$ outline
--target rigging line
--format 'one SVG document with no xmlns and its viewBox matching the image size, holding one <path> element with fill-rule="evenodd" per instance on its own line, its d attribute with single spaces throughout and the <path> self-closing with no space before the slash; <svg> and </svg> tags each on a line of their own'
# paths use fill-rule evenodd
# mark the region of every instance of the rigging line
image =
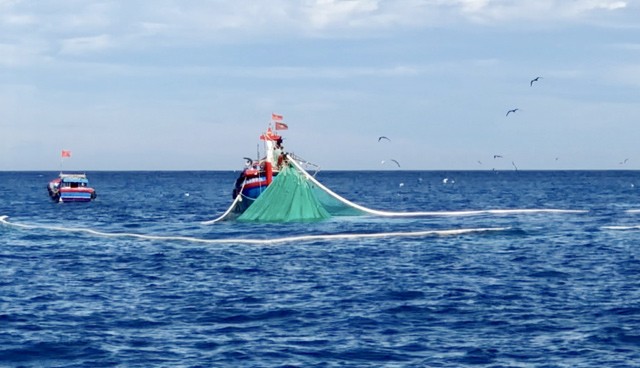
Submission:
<svg viewBox="0 0 640 368">
<path fill-rule="evenodd" d="M 510 227 L 457 229 L 449 230 L 430 230 L 375 233 L 347 234 L 302 235 L 267 239 L 207 239 L 183 236 L 165 236 L 147 235 L 131 233 L 110 233 L 98 231 L 86 228 L 68 228 L 52 226 L 20 224 L 7 221 L 8 215 L 0 216 L 0 223 L 10 226 L 26 229 L 37 229 L 70 232 L 81 232 L 93 235 L 105 237 L 128 237 L 147 240 L 176 241 L 184 241 L 209 244 L 247 244 L 270 245 L 284 243 L 293 243 L 305 241 L 358 239 L 369 238 L 410 237 L 441 236 L 451 236 L 477 233 L 507 231 Z"/>
<path fill-rule="evenodd" d="M 291 157 L 295 159 L 297 161 L 305 165 L 309 165 L 315 167 L 314 173 L 313 175 L 314 179 L 316 176 L 320 171 L 320 166 L 303 159 L 299 156 L 298 156 L 293 153 L 287 153 L 286 155 Z"/>
</svg>

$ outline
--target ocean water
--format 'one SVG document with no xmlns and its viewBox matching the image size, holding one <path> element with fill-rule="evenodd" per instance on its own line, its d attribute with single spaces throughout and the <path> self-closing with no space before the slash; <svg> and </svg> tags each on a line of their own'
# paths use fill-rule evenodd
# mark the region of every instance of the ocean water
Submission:
<svg viewBox="0 0 640 368">
<path fill-rule="evenodd" d="M 0 367 L 535 367 L 628 367 L 640 365 L 640 172 L 630 171 L 533 171 L 487 172 L 386 171 L 382 172 L 318 172 L 317 179 L 346 198 L 370 208 L 393 211 L 436 211 L 432 216 L 400 218 L 348 217 L 313 223 L 267 224 L 224 222 L 203 227 L 200 223 L 223 213 L 230 203 L 236 172 L 88 172 L 99 197 L 93 203 L 61 204 L 50 202 L 45 187 L 55 172 L 0 172 L 0 216 L 8 216 L 0 226 Z M 282 239 L 270 244 L 259 240 Z"/>
</svg>

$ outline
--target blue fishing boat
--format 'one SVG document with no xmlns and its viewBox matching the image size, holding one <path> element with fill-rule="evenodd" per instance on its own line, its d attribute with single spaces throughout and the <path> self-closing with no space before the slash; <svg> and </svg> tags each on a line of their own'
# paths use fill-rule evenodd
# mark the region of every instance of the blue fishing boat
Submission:
<svg viewBox="0 0 640 368">
<path fill-rule="evenodd" d="M 94 188 L 90 187 L 86 174 L 80 174 L 60 173 L 59 177 L 51 180 L 47 186 L 48 193 L 52 200 L 59 202 L 88 202 L 96 198 L 97 194 Z"/>
<path fill-rule="evenodd" d="M 242 212 L 252 204 L 266 189 L 271 184 L 273 180 L 279 173 L 285 159 L 285 155 L 281 136 L 275 132 L 269 127 L 265 132 L 260 135 L 260 140 L 264 141 L 265 156 L 255 160 L 246 157 L 246 165 L 235 182 L 232 196 L 235 199 L 240 196 L 239 200 L 240 204 L 237 209 L 238 212 Z"/>
</svg>

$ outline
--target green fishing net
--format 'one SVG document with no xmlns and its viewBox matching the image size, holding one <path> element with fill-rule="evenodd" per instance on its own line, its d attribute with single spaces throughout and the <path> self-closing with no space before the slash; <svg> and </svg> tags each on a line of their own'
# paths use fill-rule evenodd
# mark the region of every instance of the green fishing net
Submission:
<svg viewBox="0 0 640 368">
<path fill-rule="evenodd" d="M 296 168 L 286 165 L 273 180 L 273 181 L 267 188 L 243 214 L 238 217 L 238 221 L 279 222 L 306 221 L 315 221 L 330 218 L 331 214 L 325 208 L 316 195 L 317 188 L 301 173 Z"/>
</svg>

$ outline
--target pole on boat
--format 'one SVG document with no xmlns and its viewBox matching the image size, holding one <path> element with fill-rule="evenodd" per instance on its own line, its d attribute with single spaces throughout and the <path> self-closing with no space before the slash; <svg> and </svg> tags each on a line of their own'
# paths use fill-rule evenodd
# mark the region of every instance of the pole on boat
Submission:
<svg viewBox="0 0 640 368">
<path fill-rule="evenodd" d="M 271 164 L 271 162 L 267 160 L 264 164 L 265 165 L 265 169 L 267 185 L 271 184 L 273 176 L 272 162 Z"/>
</svg>

